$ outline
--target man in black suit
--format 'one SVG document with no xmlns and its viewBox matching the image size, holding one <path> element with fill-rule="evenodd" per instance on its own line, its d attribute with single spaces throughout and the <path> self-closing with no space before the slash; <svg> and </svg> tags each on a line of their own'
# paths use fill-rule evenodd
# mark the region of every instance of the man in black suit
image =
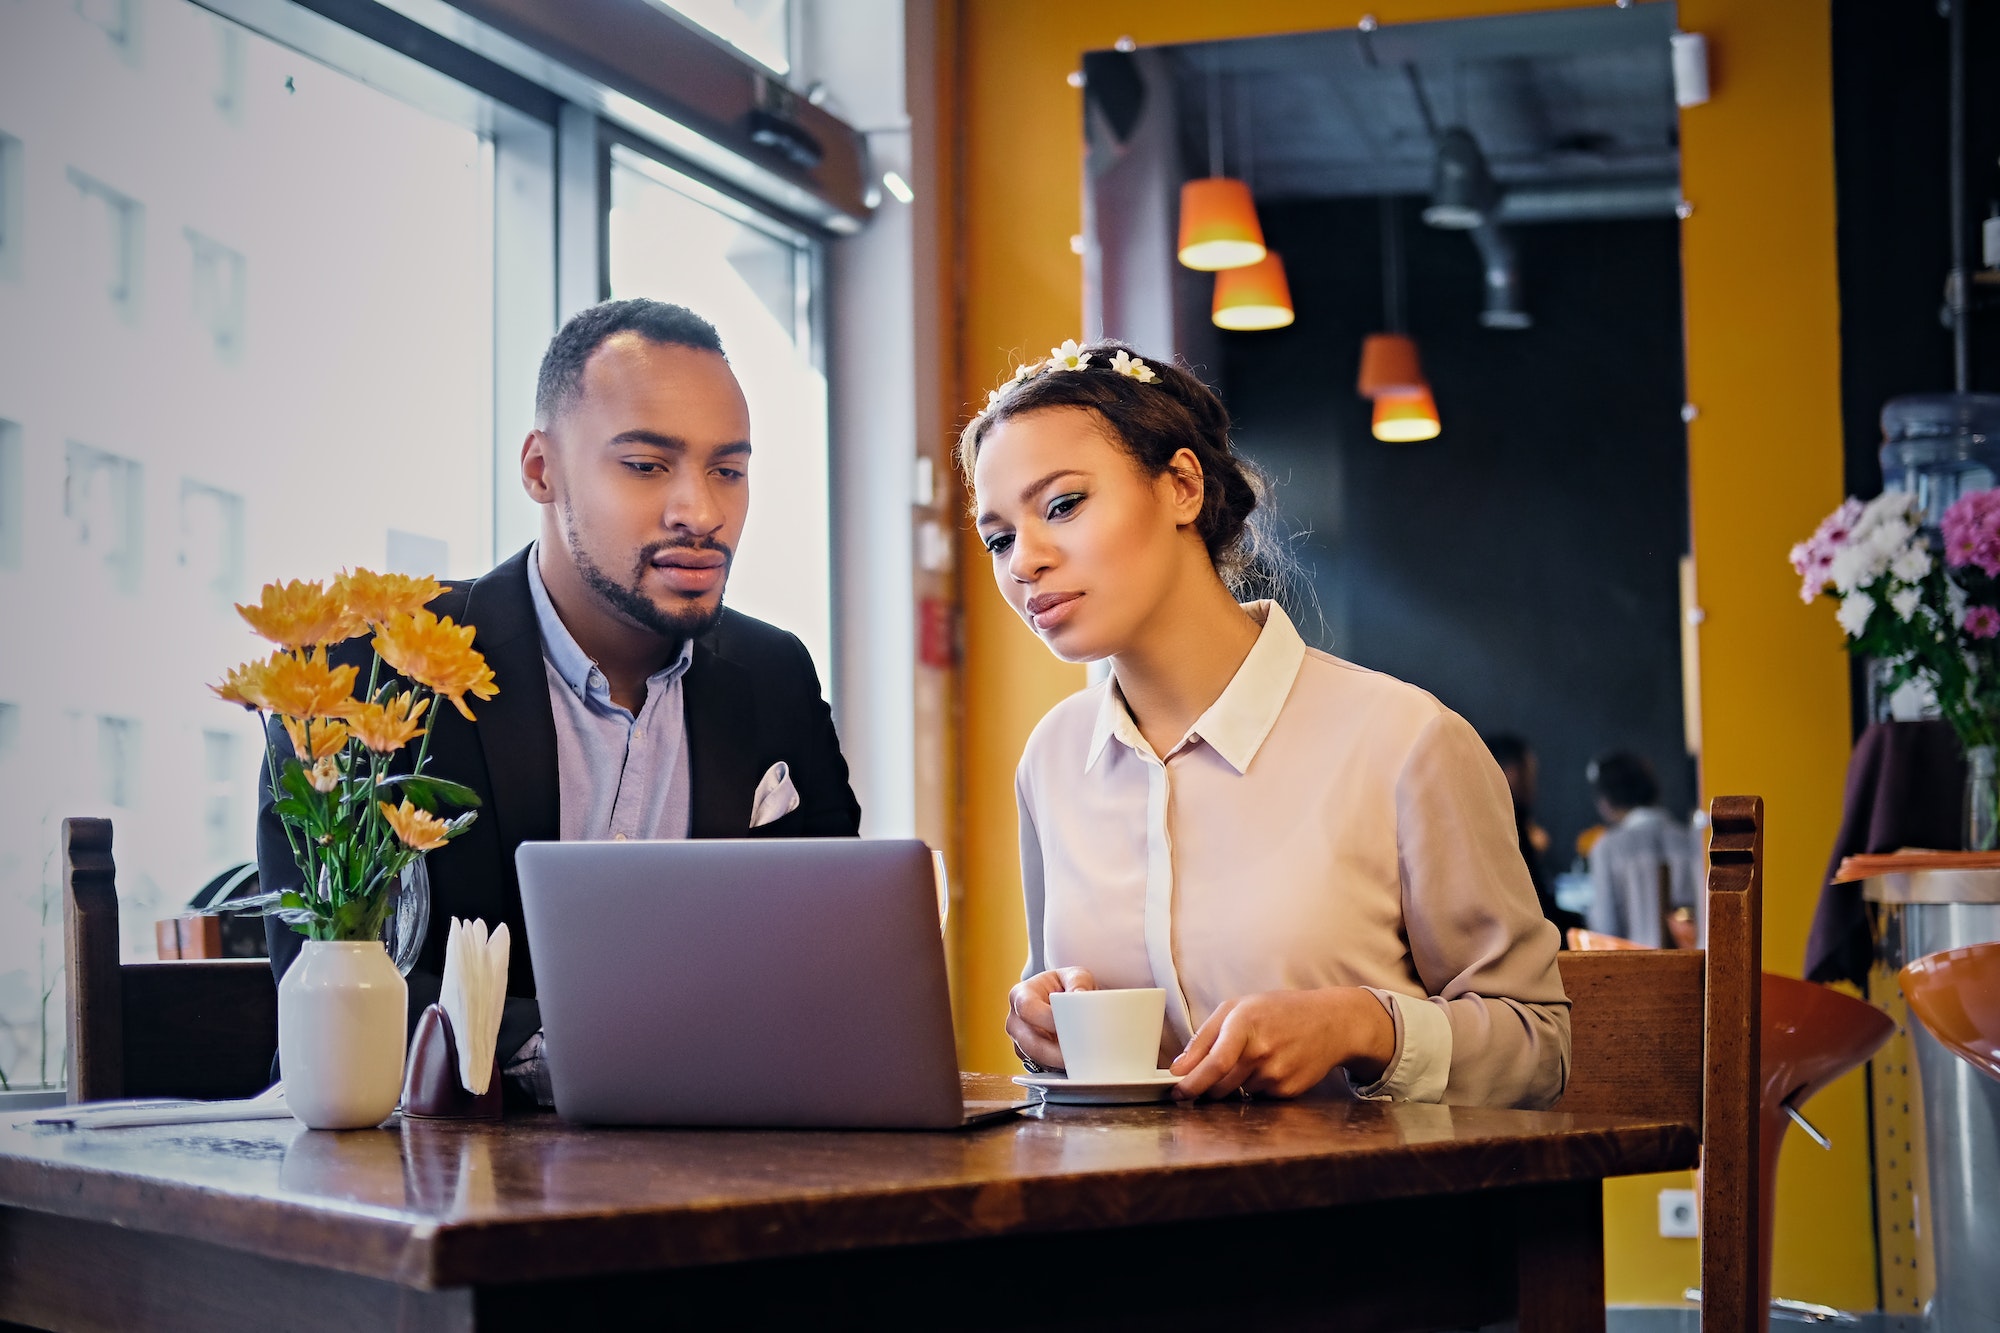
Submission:
<svg viewBox="0 0 2000 1333">
<path fill-rule="evenodd" d="M 450 918 L 507 922 L 512 939 L 508 994 L 497 1047 L 502 1063 L 536 1064 L 540 1023 L 513 853 L 522 841 L 592 838 L 857 836 L 861 814 L 810 656 L 796 636 L 722 606 L 728 568 L 749 510 L 749 410 L 712 325 L 680 306 L 637 300 L 605 303 L 574 316 L 551 342 L 538 379 L 536 426 L 522 447 L 521 482 L 542 509 L 540 539 L 474 581 L 451 583 L 428 609 L 477 628 L 474 643 L 494 672 L 499 692 L 466 721 L 448 705 L 432 709 L 429 772 L 473 788 L 482 803 L 469 830 L 426 858 L 431 886 L 430 930 L 409 980 L 411 1021 L 438 997 Z M 262 781 L 257 857 L 265 890 L 298 886 L 301 877 Z M 302 939 L 275 917 L 266 919 L 273 967 L 282 978 Z M 366 679 L 370 648 L 365 637 L 343 645 Z"/>
</svg>

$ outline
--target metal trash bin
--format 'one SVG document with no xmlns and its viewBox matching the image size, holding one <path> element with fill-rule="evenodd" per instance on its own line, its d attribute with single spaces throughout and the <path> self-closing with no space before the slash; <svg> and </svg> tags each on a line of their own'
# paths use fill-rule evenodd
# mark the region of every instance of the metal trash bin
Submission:
<svg viewBox="0 0 2000 1333">
<path fill-rule="evenodd" d="M 1916 1054 L 1928 1169 L 1928 1206 L 1922 1210 L 1935 1257 L 1935 1292 L 1928 1308 L 1928 1326 L 1939 1333 L 2000 1333 L 2000 1207 L 1993 1202 L 2000 1197 L 2000 1084 L 1939 1044 L 1914 1020 L 1908 1031 Z M 1864 881 L 1863 894 L 1875 923 L 1878 960 L 1892 972 L 1921 956 L 1950 948 L 2000 939 L 2000 871 L 1930 870 L 1881 876 Z"/>
</svg>

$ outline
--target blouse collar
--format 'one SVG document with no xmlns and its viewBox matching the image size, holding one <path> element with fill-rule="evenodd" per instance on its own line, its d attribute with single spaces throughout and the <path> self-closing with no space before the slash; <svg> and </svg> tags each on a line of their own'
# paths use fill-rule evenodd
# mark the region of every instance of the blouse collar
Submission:
<svg viewBox="0 0 2000 1333">
<path fill-rule="evenodd" d="M 1223 692 L 1195 722 L 1170 755 L 1199 737 L 1240 775 L 1245 772 L 1273 727 L 1303 664 L 1307 647 L 1284 611 L 1275 601 L 1263 600 L 1244 604 L 1243 609 L 1262 626 L 1257 640 Z M 1114 675 L 1101 694 L 1084 770 L 1093 770 L 1112 737 L 1144 756 L 1154 754 L 1130 715 Z"/>
</svg>

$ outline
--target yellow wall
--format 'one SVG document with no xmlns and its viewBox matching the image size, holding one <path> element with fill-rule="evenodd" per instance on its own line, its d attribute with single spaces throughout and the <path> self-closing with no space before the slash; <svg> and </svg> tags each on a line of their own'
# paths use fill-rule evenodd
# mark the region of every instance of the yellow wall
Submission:
<svg viewBox="0 0 2000 1333">
<path fill-rule="evenodd" d="M 1826 0 L 1680 0 L 1680 25 L 1710 37 L 1714 99 L 1682 114 L 1683 184 L 1695 211 L 1682 229 L 1689 397 L 1700 411 L 1689 430 L 1694 546 L 1699 602 L 1705 793 L 1758 792 L 1768 802 L 1766 955 L 1772 969 L 1797 974 L 1822 864 L 1836 828 L 1848 744 L 1845 666 L 1830 616 L 1799 604 L 1784 552 L 1840 499 L 1841 469 L 1829 35 Z M 957 387 L 966 412 L 1017 362 L 1081 331 L 1081 271 L 1068 239 L 1080 229 L 1081 102 L 1064 77 L 1122 35 L 1152 45 L 1351 25 L 1371 10 L 1390 23 L 1574 6 L 1542 0 L 1266 0 L 1251 6 L 1168 0 L 1132 7 L 1078 6 L 1047 0 L 959 0 L 955 57 L 959 86 Z M 1001 1021 L 1024 948 L 1010 777 L 1028 732 L 1050 705 L 1083 684 L 1082 670 L 1057 663 L 1001 604 L 975 543 L 964 545 L 963 898 L 960 920 L 961 1049 L 976 1068 L 1013 1068 Z M 1822 1095 L 1810 1109 L 1837 1149 L 1823 1154 L 1795 1133 L 1778 1195 L 1777 1293 L 1862 1310 L 1876 1304 L 1863 1101 L 1858 1076 Z M 1658 1239 L 1654 1193 L 1663 1181 L 1648 1178 L 1606 1189 L 1608 1292 L 1614 1302 L 1669 1301 L 1698 1279 L 1693 1242 Z"/>
</svg>

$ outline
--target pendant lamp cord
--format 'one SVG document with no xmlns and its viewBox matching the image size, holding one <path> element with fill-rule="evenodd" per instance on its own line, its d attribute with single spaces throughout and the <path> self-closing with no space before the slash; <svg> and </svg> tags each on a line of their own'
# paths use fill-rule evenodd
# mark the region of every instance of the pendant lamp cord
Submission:
<svg viewBox="0 0 2000 1333">
<path fill-rule="evenodd" d="M 1221 88 L 1217 57 L 1211 51 L 1209 64 L 1208 95 L 1208 115 L 1210 174 L 1212 178 L 1223 176 Z"/>
<path fill-rule="evenodd" d="M 1402 254 L 1398 210 L 1394 197 L 1386 194 L 1380 197 L 1384 287 L 1383 297 L 1385 320 L 1388 332 L 1405 333 L 1402 304 Z"/>
<path fill-rule="evenodd" d="M 1952 272 L 1950 285 L 1955 385 L 1957 393 L 1968 393 L 1970 376 L 1969 275 L 1967 270 L 1965 200 L 1965 88 L 1964 53 L 1967 0 L 1949 0 L 1949 46 L 1950 168 L 1949 175 Z"/>
</svg>

